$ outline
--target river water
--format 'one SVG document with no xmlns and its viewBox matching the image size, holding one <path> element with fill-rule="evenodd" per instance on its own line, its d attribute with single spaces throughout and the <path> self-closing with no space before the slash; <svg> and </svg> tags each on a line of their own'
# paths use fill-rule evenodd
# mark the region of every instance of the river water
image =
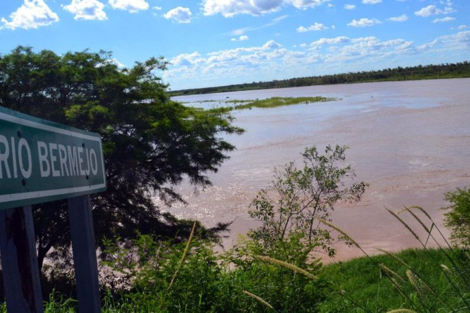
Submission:
<svg viewBox="0 0 470 313">
<path fill-rule="evenodd" d="M 261 99 L 275 97 L 323 96 L 337 98 L 337 101 L 263 109 L 245 110 L 233 113 L 236 125 L 247 130 L 242 136 L 227 136 L 226 139 L 237 147 L 216 174 L 209 174 L 214 186 L 197 192 L 186 183 L 176 189 L 184 195 L 188 205 L 177 205 L 166 209 L 179 217 L 200 219 L 206 226 L 212 226 L 219 222 L 233 221 L 230 234 L 223 240 L 226 248 L 236 243 L 238 233 L 246 233 L 249 229 L 259 225 L 248 216 L 249 205 L 259 189 L 267 187 L 272 179 L 274 167 L 294 161 L 301 166 L 300 154 L 306 147 L 315 145 L 322 149 L 328 144 L 346 145 L 350 147 L 346 154 L 346 161 L 354 167 L 358 180 L 364 180 L 370 184 L 362 201 L 354 204 L 339 203 L 332 216 L 333 222 L 351 235 L 367 252 L 376 253 L 376 247 L 394 251 L 409 247 L 416 247 L 420 245 L 407 230 L 384 209 L 400 210 L 404 205 L 419 205 L 425 208 L 440 226 L 443 212 L 439 209 L 446 204 L 443 198 L 445 192 L 470 185 L 470 79 L 449 79 L 420 81 L 372 83 L 288 88 L 175 97 L 174 100 L 184 102 L 188 105 L 207 107 L 222 105 L 224 100 Z M 339 244 L 335 261 L 361 255 L 360 251 Z M 217 102 L 201 102 L 209 100 Z"/>
</svg>

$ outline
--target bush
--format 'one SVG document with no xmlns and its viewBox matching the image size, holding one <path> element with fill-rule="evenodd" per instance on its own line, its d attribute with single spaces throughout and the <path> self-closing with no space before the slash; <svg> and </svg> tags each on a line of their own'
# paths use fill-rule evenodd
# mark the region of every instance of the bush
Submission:
<svg viewBox="0 0 470 313">
<path fill-rule="evenodd" d="M 320 247 L 330 255 L 334 255 L 334 250 L 331 246 L 332 241 L 329 231 L 324 230 L 319 227 L 319 219 L 329 220 L 330 215 L 338 201 L 360 201 L 368 184 L 364 182 L 354 182 L 355 173 L 350 165 L 344 165 L 346 146 L 338 146 L 332 147 L 328 144 L 323 155 L 314 147 L 306 148 L 302 155 L 304 164 L 302 168 L 296 168 L 294 162 L 284 165 L 281 169 L 276 169 L 274 178 L 269 189 L 260 191 L 252 203 L 252 208 L 249 212 L 250 216 L 262 222 L 262 226 L 249 232 L 249 236 L 267 250 L 284 249 L 281 243 L 295 239 L 305 244 L 299 248 L 307 255 L 314 249 Z"/>
<path fill-rule="evenodd" d="M 451 229 L 451 240 L 457 245 L 465 249 L 470 249 L 470 188 L 468 187 L 463 189 L 457 188 L 457 190 L 449 192 L 445 194 L 445 200 L 451 203 L 449 206 L 442 208 L 448 211 L 445 215 L 445 225 Z"/>
<path fill-rule="evenodd" d="M 151 236 L 141 235 L 132 244 L 132 249 L 110 244 L 106 252 L 108 260 L 106 264 L 110 270 L 119 274 L 118 280 L 107 280 L 108 291 L 103 302 L 105 310 L 124 312 L 137 312 L 150 310 L 157 312 L 266 312 L 272 311 L 267 306 L 248 294 L 256 295 L 268 303 L 278 312 L 318 312 L 317 307 L 325 297 L 325 283 L 321 280 L 313 280 L 292 270 L 268 263 L 256 257 L 261 249 L 248 239 L 227 254 L 218 255 L 213 252 L 212 245 L 205 240 L 197 238 L 192 241 L 189 249 L 186 254 L 186 244 L 175 244 L 168 242 L 156 242 Z M 318 272 L 320 267 L 318 261 L 311 264 L 310 271 Z M 291 251 L 295 250 L 296 241 L 293 239 Z"/>
</svg>

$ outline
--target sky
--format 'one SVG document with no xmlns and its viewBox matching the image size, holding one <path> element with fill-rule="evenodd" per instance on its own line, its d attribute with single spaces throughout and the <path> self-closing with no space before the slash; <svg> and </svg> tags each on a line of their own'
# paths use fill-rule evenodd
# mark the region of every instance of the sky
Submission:
<svg viewBox="0 0 470 313">
<path fill-rule="evenodd" d="M 113 61 L 123 67 L 132 67 L 135 62 L 141 62 L 153 57 L 164 57 L 170 64 L 167 71 L 158 74 L 174 90 L 340 73 L 429 64 L 452 63 L 470 60 L 470 0 L 0 0 L 0 54 L 6 54 L 19 45 L 30 46 L 37 51 L 45 49 L 61 54 L 71 51 L 113 51 Z"/>
</svg>

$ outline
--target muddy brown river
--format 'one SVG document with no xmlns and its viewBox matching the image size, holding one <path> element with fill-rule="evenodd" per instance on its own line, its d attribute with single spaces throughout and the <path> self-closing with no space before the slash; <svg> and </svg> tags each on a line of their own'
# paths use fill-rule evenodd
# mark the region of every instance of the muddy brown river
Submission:
<svg viewBox="0 0 470 313">
<path fill-rule="evenodd" d="M 186 184 L 177 187 L 189 204 L 165 209 L 180 217 L 200 219 L 208 227 L 220 222 L 234 221 L 228 238 L 224 239 L 225 248 L 235 244 L 239 233 L 244 233 L 258 224 L 248 216 L 249 205 L 259 189 L 266 188 L 273 177 L 273 168 L 295 160 L 297 164 L 301 164 L 300 154 L 306 147 L 314 145 L 321 148 L 328 144 L 346 145 L 350 147 L 346 154 L 346 161 L 354 167 L 358 179 L 370 183 L 362 202 L 351 204 L 340 203 L 332 215 L 333 222 L 351 235 L 367 252 L 376 253 L 376 247 L 394 251 L 410 247 L 416 247 L 420 245 L 403 226 L 386 212 L 385 208 L 399 210 L 405 205 L 420 205 L 428 211 L 438 224 L 442 224 L 443 212 L 439 209 L 446 205 L 443 197 L 445 192 L 470 185 L 470 79 L 450 79 L 421 81 L 373 83 L 289 88 L 178 97 L 173 98 L 191 105 L 205 107 L 224 105 L 223 100 L 263 99 L 273 97 L 323 96 L 336 97 L 338 101 L 264 109 L 246 110 L 234 113 L 235 124 L 247 130 L 243 135 L 225 137 L 238 148 L 221 167 L 218 173 L 209 175 L 214 186 L 198 192 Z M 335 261 L 361 255 L 360 251 L 339 244 Z M 211 100 L 218 102 L 201 102 Z"/>
</svg>

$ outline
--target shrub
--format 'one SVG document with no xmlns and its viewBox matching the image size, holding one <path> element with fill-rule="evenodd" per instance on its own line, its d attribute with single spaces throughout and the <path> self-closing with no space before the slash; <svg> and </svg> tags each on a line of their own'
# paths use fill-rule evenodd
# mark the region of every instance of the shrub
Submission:
<svg viewBox="0 0 470 313">
<path fill-rule="evenodd" d="M 454 191 L 448 192 L 445 195 L 445 200 L 451 203 L 449 206 L 443 208 L 443 210 L 449 211 L 445 214 L 445 225 L 451 229 L 451 240 L 457 245 L 465 249 L 470 249 L 470 188 L 468 187 L 463 189 L 458 188 Z"/>
<path fill-rule="evenodd" d="M 325 149 L 324 155 L 320 154 L 316 147 L 306 148 L 303 154 L 303 168 L 297 168 L 292 162 L 277 170 L 269 190 L 261 190 L 251 204 L 253 209 L 249 211 L 250 216 L 261 221 L 263 226 L 250 232 L 249 236 L 256 241 L 267 250 L 283 248 L 282 242 L 292 240 L 291 233 L 295 239 L 303 242 L 302 251 L 307 254 L 315 248 L 321 247 L 331 255 L 335 254 L 331 244 L 330 232 L 320 229 L 318 219 L 328 219 L 336 203 L 341 200 L 346 201 L 360 201 L 363 194 L 368 184 L 364 182 L 354 182 L 355 173 L 350 165 L 344 165 L 346 146 L 337 146 L 333 149 L 329 144 Z"/>
</svg>

